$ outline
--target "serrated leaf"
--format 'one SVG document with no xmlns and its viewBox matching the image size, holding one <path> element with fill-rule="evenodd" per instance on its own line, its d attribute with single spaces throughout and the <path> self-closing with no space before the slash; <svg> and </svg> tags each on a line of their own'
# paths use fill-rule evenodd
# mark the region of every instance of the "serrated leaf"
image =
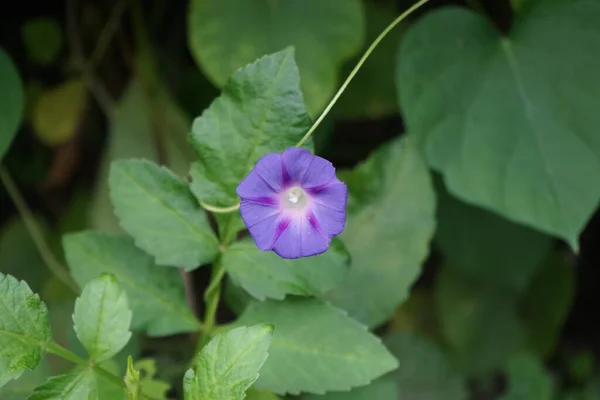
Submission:
<svg viewBox="0 0 600 400">
<path fill-rule="evenodd" d="M 437 278 L 435 289 L 435 299 L 442 332 L 460 369 L 471 377 L 482 377 L 504 367 L 509 358 L 524 347 L 525 331 L 522 323 L 518 318 L 516 305 L 519 296 L 503 287 L 490 285 L 480 281 L 466 278 L 454 270 L 444 267 Z"/>
<path fill-rule="evenodd" d="M 194 121 L 190 139 L 198 154 L 200 160 L 193 165 L 190 173 L 192 180 L 191 188 L 198 199 L 215 206 L 226 207 L 234 205 L 240 201 L 235 189 L 260 158 L 271 152 L 281 152 L 297 143 L 309 129 L 311 121 L 305 109 L 299 86 L 298 70 L 294 61 L 294 50 L 289 48 L 277 53 L 265 56 L 237 71 L 228 82 L 222 93 L 201 116 Z"/>
<path fill-rule="evenodd" d="M 42 66 L 46 66 L 54 62 L 58 56 L 61 48 L 63 38 L 61 28 L 58 22 L 54 19 L 46 17 L 41 17 L 29 20 L 24 23 L 21 31 L 23 42 L 27 51 L 29 58 L 36 63 Z"/>
<path fill-rule="evenodd" d="M 440 179 L 435 179 L 438 196 L 438 226 L 436 232 L 436 241 L 440 248 L 449 267 L 456 269 L 466 276 L 500 285 L 519 292 L 526 290 L 532 278 L 541 266 L 553 243 L 552 238 L 530 228 L 510 221 L 492 212 L 462 202 L 448 193 Z"/>
<path fill-rule="evenodd" d="M 186 140 L 191 121 L 176 105 L 164 87 L 157 86 L 155 91 L 149 94 L 143 89 L 138 77 L 134 77 L 130 82 L 121 99 L 116 103 L 114 112 L 110 122 L 110 131 L 107 148 L 103 155 L 91 210 L 91 223 L 93 228 L 112 233 L 121 233 L 122 231 L 114 214 L 108 191 L 109 168 L 112 161 L 121 159 L 142 158 L 157 162 L 161 161 L 177 174 L 182 176 L 187 173 L 194 154 Z M 156 143 L 160 139 L 160 145 Z"/>
<path fill-rule="evenodd" d="M 540 360 L 529 354 L 519 354 L 514 356 L 509 360 L 507 369 L 508 381 L 508 392 L 499 399 L 503 400 L 549 400 L 554 399 L 552 378 L 546 370 Z"/>
<path fill-rule="evenodd" d="M 132 316 L 128 303 L 126 294 L 119 284 L 115 276 L 110 274 L 103 274 L 86 284 L 81 295 L 75 302 L 75 311 L 73 316 L 74 328 L 78 338 L 88 352 L 91 360 L 95 363 L 100 363 L 111 358 L 124 348 L 131 337 L 130 327 Z"/>
<path fill-rule="evenodd" d="M 3 158 L 16 134 L 23 114 L 24 100 L 22 82 L 18 72 L 9 55 L 0 47 L 0 85 L 3 93 L 0 97 L 0 160 Z"/>
<path fill-rule="evenodd" d="M 109 180 L 110 196 L 115 207 L 115 212 L 121 222 L 122 227 L 135 239 L 136 245 L 156 258 L 157 264 L 184 268 L 191 270 L 203 264 L 211 262 L 219 251 L 218 242 L 211 229 L 204 211 L 190 191 L 187 184 L 169 170 L 146 160 L 121 160 L 112 162 Z"/>
<path fill-rule="evenodd" d="M 457 371 L 456 367 L 447 354 L 435 343 L 427 339 L 411 333 L 392 333 L 383 340 L 390 350 L 400 361 L 400 368 L 392 374 L 397 379 L 398 395 L 392 398 L 418 400 L 465 400 L 469 398 L 465 378 Z"/>
<path fill-rule="evenodd" d="M 259 371 L 267 358 L 274 327 L 264 324 L 235 328 L 225 333 L 216 335 L 197 355 L 194 368 L 187 371 L 184 378 L 184 392 L 186 400 L 241 400 L 245 398 L 245 391 L 255 382 L 259 375 Z"/>
<path fill-rule="evenodd" d="M 387 376 L 375 380 L 368 385 L 356 388 L 348 392 L 330 392 L 323 395 L 309 395 L 302 398 L 305 400 L 370 400 L 405 399 L 399 396 L 398 384 L 392 375 L 385 375 Z M 412 400 L 415 398 L 409 397 L 405 398 Z"/>
<path fill-rule="evenodd" d="M 197 331 L 201 326 L 187 306 L 181 278 L 177 270 L 157 267 L 151 257 L 134 246 L 133 241 L 126 237 L 106 234 L 90 231 L 84 232 L 69 234 L 63 238 L 63 245 L 67 262 L 72 275 L 82 287 L 102 273 L 110 273 L 115 275 L 125 291 L 133 314 L 132 330 L 145 332 L 151 336 L 158 336 Z"/>
<path fill-rule="evenodd" d="M 9 380 L 19 378 L 25 371 L 35 369 L 41 361 L 45 346 L 52 341 L 47 307 L 40 299 L 38 295 L 33 293 L 26 283 L 18 280 L 11 276 L 0 273 L 0 387 L 4 386 Z"/>
<path fill-rule="evenodd" d="M 98 400 L 98 393 L 96 376 L 92 369 L 87 368 L 79 372 L 66 374 L 53 377 L 41 386 L 37 388 L 27 400 Z"/>
<path fill-rule="evenodd" d="M 415 24 L 406 34 L 401 48 L 398 75 L 400 97 L 409 130 L 419 138 L 430 165 L 441 172 L 451 193 L 469 202 L 497 212 L 510 219 L 565 239 L 576 249 L 579 234 L 596 208 L 600 197 L 600 186 L 588 183 L 600 179 L 600 136 L 596 133 L 600 120 L 600 82 L 595 78 L 600 66 L 600 43 L 597 39 L 600 29 L 596 22 L 600 17 L 600 2 L 586 0 L 534 2 L 519 14 L 508 37 L 500 36 L 495 26 L 481 14 L 455 7 L 436 10 Z"/>
<path fill-rule="evenodd" d="M 352 264 L 348 278 L 328 294 L 328 298 L 335 304 L 348 311 L 351 316 L 372 327 L 390 318 L 397 306 L 408 297 L 411 286 L 420 273 L 422 264 L 429 252 L 429 243 L 435 229 L 435 196 L 427 168 L 414 145 L 414 138 L 406 137 L 387 144 L 372 155 L 368 160 L 342 179 L 348 186 L 350 193 L 347 226 L 341 236 L 351 256 Z"/>
<path fill-rule="evenodd" d="M 38 138 L 45 144 L 52 147 L 57 146 L 69 140 L 75 135 L 83 113 L 86 107 L 86 88 L 82 79 L 71 79 L 52 89 L 42 92 L 36 101 L 34 110 L 33 121 L 33 126 Z"/>
<path fill-rule="evenodd" d="M 524 297 L 521 301 L 523 320 L 529 332 L 529 345 L 531 349 L 535 349 L 541 356 L 545 357 L 551 355 L 561 336 L 563 325 L 568 315 L 575 298 L 576 288 L 576 269 L 557 254 L 551 254 L 534 277 Z"/>
<path fill-rule="evenodd" d="M 217 86 L 225 85 L 229 76 L 238 69 L 264 55 L 278 51 L 286 46 L 293 45 L 297 50 L 303 89 L 311 115 L 315 115 L 323 109 L 337 87 L 338 69 L 342 63 L 357 53 L 364 39 L 364 18 L 360 0 L 290 0 L 271 2 L 253 2 L 230 0 L 215 2 L 203 0 L 194 0 L 189 11 L 188 30 L 190 49 L 198 64 Z"/>
<path fill-rule="evenodd" d="M 254 297 L 260 300 L 267 298 L 282 299 L 289 294 L 307 296 L 316 296 L 335 286 L 348 274 L 349 256 L 341 241 L 335 238 L 326 253 L 314 257 L 289 260 L 280 257 L 271 252 L 260 251 L 251 239 L 246 239 L 231 245 L 223 255 L 222 262 L 233 282 L 237 285 L 242 287 Z"/>
<path fill-rule="evenodd" d="M 398 363 L 377 337 L 368 332 L 366 328 L 347 316 L 340 310 L 317 299 L 303 298 L 289 298 L 283 301 L 252 302 L 237 322 L 240 326 L 258 323 L 272 324 L 275 328 L 268 358 L 255 385 L 259 389 L 266 389 L 278 394 L 306 392 L 321 394 L 327 391 L 346 391 L 358 386 L 362 386 L 397 367 Z"/>
</svg>

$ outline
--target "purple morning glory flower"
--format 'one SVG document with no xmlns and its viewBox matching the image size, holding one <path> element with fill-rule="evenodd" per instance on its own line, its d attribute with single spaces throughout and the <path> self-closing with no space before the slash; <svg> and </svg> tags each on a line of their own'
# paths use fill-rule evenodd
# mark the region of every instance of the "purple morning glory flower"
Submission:
<svg viewBox="0 0 600 400">
<path fill-rule="evenodd" d="M 241 199 L 240 211 L 242 218 L 258 248 L 264 251 L 271 250 L 283 258 L 296 258 L 312 256 L 323 253 L 328 249 L 331 239 L 343 231 L 346 219 L 347 187 L 335 176 L 335 169 L 330 162 L 303 149 L 289 148 L 283 154 L 275 153 L 267 154 L 258 161 L 254 168 L 237 187 L 237 193 Z"/>
</svg>

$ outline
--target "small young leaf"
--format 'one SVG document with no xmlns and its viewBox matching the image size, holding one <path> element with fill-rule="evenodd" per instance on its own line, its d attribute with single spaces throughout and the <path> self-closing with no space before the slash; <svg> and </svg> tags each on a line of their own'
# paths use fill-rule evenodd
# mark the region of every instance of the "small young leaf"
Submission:
<svg viewBox="0 0 600 400">
<path fill-rule="evenodd" d="M 133 360 L 131 356 L 129 356 L 127 362 L 127 370 L 124 379 L 125 384 L 128 397 L 128 400 L 139 400 L 141 395 L 140 376 L 140 372 L 136 370 L 133 365 Z"/>
<path fill-rule="evenodd" d="M 132 316 L 125 293 L 121 288 L 114 275 L 102 274 L 101 276 L 87 283 L 81 295 L 75 302 L 75 311 L 73 317 L 75 331 L 79 340 L 87 350 L 93 362 L 99 363 L 111 358 L 121 350 L 128 342 L 131 336 L 129 329 Z"/>
<path fill-rule="evenodd" d="M 19 378 L 24 371 L 36 369 L 41 360 L 45 345 L 52 341 L 47 307 L 40 299 L 38 295 L 33 293 L 25 282 L 19 281 L 11 276 L 0 273 L 0 388 L 10 380 Z"/>
<path fill-rule="evenodd" d="M 27 400 L 99 400 L 96 376 L 92 369 L 87 368 L 79 372 L 66 374 L 53 377 L 41 386 L 37 388 Z"/>
<path fill-rule="evenodd" d="M 139 381 L 139 387 L 141 388 L 142 398 L 147 397 L 156 400 L 167 400 L 167 393 L 171 387 L 168 383 L 162 381 L 155 378 L 156 372 L 156 361 L 153 359 L 141 359 L 132 366 L 133 371 L 138 375 Z M 129 366 L 129 359 L 128 364 Z"/>
<path fill-rule="evenodd" d="M 524 399 L 533 400 L 550 400 L 554 398 L 553 393 L 553 383 L 551 377 L 544 367 L 540 360 L 529 354 L 519 354 L 512 357 L 508 363 L 508 390 L 506 394 L 499 399 L 504 400 L 520 400 Z"/>
<path fill-rule="evenodd" d="M 24 102 L 24 97 L 21 79 L 17 70 L 11 59 L 1 47 L 0 49 L 0 88 L 2 88 L 2 96 L 0 96 L 0 160 L 2 159 L 9 147 L 16 133 L 22 117 Z"/>
<path fill-rule="evenodd" d="M 222 262 L 234 283 L 242 287 L 254 297 L 260 300 L 267 298 L 282 299 L 288 294 L 308 296 L 318 295 L 333 287 L 347 275 L 349 264 L 349 256 L 341 241 L 334 238 L 330 247 L 326 253 L 311 258 L 289 259 L 284 259 L 271 252 L 264 252 L 259 250 L 251 239 L 242 240 L 230 246 L 223 256 Z"/>
<path fill-rule="evenodd" d="M 376 152 L 364 163 L 343 178 L 350 191 L 347 226 L 341 237 L 350 253 L 352 265 L 347 279 L 328 294 L 328 298 L 335 304 L 349 312 L 351 316 L 370 326 L 375 326 L 390 318 L 397 306 L 408 297 L 410 288 L 420 273 L 422 264 L 429 252 L 429 243 L 435 231 L 435 197 L 428 170 L 419 154 L 412 137 L 405 137 L 387 144 Z"/>
<path fill-rule="evenodd" d="M 184 267 L 189 270 L 212 261 L 218 252 L 218 242 L 211 229 L 205 213 L 189 190 L 187 184 L 167 169 L 145 160 L 120 160 L 112 163 L 109 180 L 110 194 L 116 213 L 124 229 L 134 237 L 136 245 L 155 257 L 157 264 L 178 267 Z"/>
<path fill-rule="evenodd" d="M 269 152 L 281 152 L 297 143 L 310 127 L 311 120 L 306 111 L 299 87 L 299 75 L 294 59 L 294 50 L 290 48 L 265 56 L 237 71 L 228 82 L 222 93 L 201 116 L 194 121 L 192 128 L 191 141 L 199 156 L 199 161 L 193 165 L 190 173 L 192 180 L 191 188 L 197 198 L 210 204 L 223 207 L 232 206 L 239 202 L 235 189 L 259 159 Z"/>
<path fill-rule="evenodd" d="M 41 66 L 46 66 L 55 61 L 59 54 L 61 47 L 63 38 L 60 24 L 54 19 L 46 17 L 41 17 L 26 21 L 22 26 L 22 39 L 30 59 Z"/>
<path fill-rule="evenodd" d="M 252 302 L 236 324 L 243 325 L 267 323 L 274 325 L 275 330 L 267 361 L 261 371 L 261 375 L 256 384 L 256 388 L 269 390 L 278 394 L 306 392 L 313 393 L 323 393 L 327 391 L 347 391 L 354 387 L 365 385 L 374 379 L 398 367 L 398 362 L 387 350 L 378 338 L 369 333 L 366 328 L 348 317 L 340 310 L 317 299 L 303 298 L 289 298 L 283 301 Z"/>
<path fill-rule="evenodd" d="M 267 354 L 273 332 L 273 327 L 265 324 L 254 325 L 256 326 L 235 328 L 225 333 L 216 336 L 201 350 L 197 356 L 194 368 L 187 371 L 184 380 L 184 391 L 186 400 L 241 400 L 245 398 L 245 391 L 255 382 L 259 375 L 258 373 L 267 358 Z"/>
<path fill-rule="evenodd" d="M 82 286 L 104 272 L 110 273 L 115 275 L 125 291 L 133 314 L 132 329 L 145 332 L 152 337 L 199 330 L 200 325 L 186 303 L 184 291 L 179 273 L 174 269 L 157 267 L 150 256 L 138 249 L 129 238 L 89 231 L 65 235 L 63 245 L 68 266 L 75 280 Z"/>
<path fill-rule="evenodd" d="M 210 1 L 194 0 L 189 11 L 188 33 L 191 52 L 208 77 L 218 86 L 225 85 L 229 76 L 241 67 L 263 55 L 277 51 L 291 44 L 297 48 L 303 88 L 310 111 L 314 115 L 321 111 L 337 87 L 338 69 L 343 62 L 358 52 L 364 38 L 364 21 L 361 0 L 286 0 L 274 2 L 263 1 L 258 2 L 231 0 Z"/>
</svg>

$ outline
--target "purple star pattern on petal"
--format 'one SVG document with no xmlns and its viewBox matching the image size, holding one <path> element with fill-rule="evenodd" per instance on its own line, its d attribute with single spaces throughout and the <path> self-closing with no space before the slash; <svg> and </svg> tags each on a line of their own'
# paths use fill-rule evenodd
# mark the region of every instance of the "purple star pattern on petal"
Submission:
<svg viewBox="0 0 600 400">
<path fill-rule="evenodd" d="M 267 154 L 259 160 L 254 168 L 239 185 L 236 192 L 241 199 L 240 211 L 242 218 L 258 248 L 264 251 L 273 251 L 283 258 L 291 259 L 316 255 L 326 251 L 332 238 L 344 230 L 346 218 L 347 186 L 335 176 L 335 169 L 330 162 L 303 149 L 290 148 L 282 154 L 276 153 Z"/>
</svg>

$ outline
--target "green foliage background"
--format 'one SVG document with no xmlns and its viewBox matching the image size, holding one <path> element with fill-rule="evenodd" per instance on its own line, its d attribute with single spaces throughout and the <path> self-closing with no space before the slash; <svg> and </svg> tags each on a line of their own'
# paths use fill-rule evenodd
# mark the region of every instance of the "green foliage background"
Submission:
<svg viewBox="0 0 600 400">
<path fill-rule="evenodd" d="M 189 1 L 69 0 L 29 8 L 12 2 L 0 6 L 0 360 L 0 400 L 246 399 L 585 400 L 600 400 L 600 375 L 596 360 L 600 354 L 600 232 L 596 213 L 600 192 L 600 0 L 432 0 L 392 30 L 371 55 L 305 147 L 332 161 L 350 190 L 346 228 L 324 255 L 291 261 L 255 249 L 237 211 L 222 214 L 206 211 L 206 204 L 226 208 L 237 203 L 235 188 L 262 155 L 294 146 L 318 118 L 368 46 L 411 2 L 407 0 L 193 0 Z"/>
</svg>

